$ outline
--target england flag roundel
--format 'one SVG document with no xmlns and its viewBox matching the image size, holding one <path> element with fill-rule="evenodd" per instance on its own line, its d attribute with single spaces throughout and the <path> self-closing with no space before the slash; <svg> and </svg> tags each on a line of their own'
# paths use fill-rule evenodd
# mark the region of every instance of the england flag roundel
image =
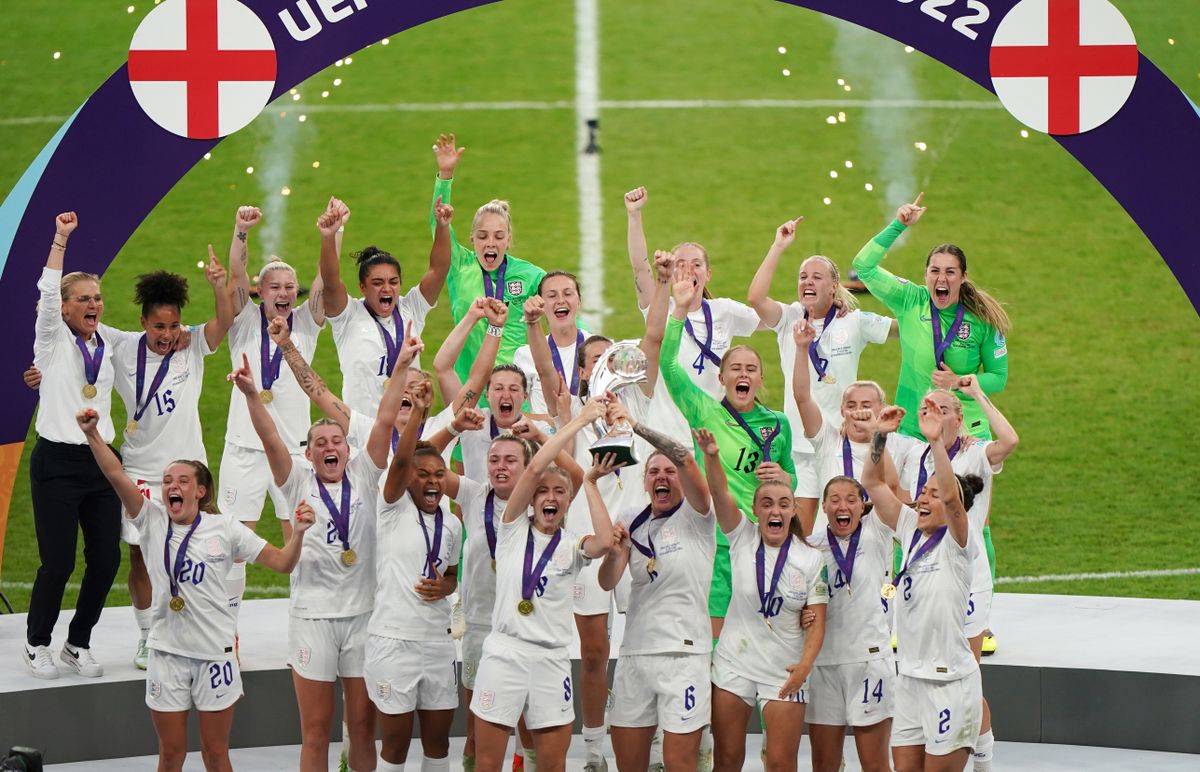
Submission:
<svg viewBox="0 0 1200 772">
<path fill-rule="evenodd" d="M 276 56 L 270 33 L 255 13 L 237 0 L 166 0 L 150 12 L 137 28 L 129 47 L 128 72 L 133 95 L 148 117 L 168 132 L 194 139 L 212 139 L 230 134 L 249 124 L 268 103 L 275 85 Z"/>
<path fill-rule="evenodd" d="M 1003 105 L 1016 118 L 1034 130 L 1056 135 L 1080 134 L 1102 125 L 1118 112 L 1131 94 L 1138 70 L 1138 53 L 1133 32 L 1124 17 L 1108 0 L 1020 0 L 1001 21 L 996 30 L 990 50 L 990 71 L 993 87 Z"/>
</svg>

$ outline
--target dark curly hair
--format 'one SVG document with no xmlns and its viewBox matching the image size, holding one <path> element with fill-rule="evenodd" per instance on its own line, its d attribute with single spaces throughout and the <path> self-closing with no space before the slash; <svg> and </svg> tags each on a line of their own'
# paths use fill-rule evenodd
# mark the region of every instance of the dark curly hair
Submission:
<svg viewBox="0 0 1200 772">
<path fill-rule="evenodd" d="M 155 271 L 137 276 L 134 297 L 135 303 L 141 305 L 143 318 L 147 316 L 158 306 L 171 306 L 181 311 L 188 301 L 188 282 L 184 276 L 166 271 Z"/>
</svg>

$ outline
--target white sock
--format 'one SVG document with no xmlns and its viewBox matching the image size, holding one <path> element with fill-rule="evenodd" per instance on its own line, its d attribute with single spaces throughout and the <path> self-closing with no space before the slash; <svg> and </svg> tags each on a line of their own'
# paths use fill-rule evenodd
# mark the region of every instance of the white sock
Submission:
<svg viewBox="0 0 1200 772">
<path fill-rule="evenodd" d="M 650 765 L 660 765 L 664 763 L 663 758 L 663 733 L 661 728 L 658 728 L 653 736 L 650 753 Z"/>
<path fill-rule="evenodd" d="M 448 772 L 449 768 L 449 758 L 445 757 L 436 759 L 422 756 L 421 772 Z"/>
<path fill-rule="evenodd" d="M 586 763 L 598 763 L 604 760 L 604 753 L 603 744 L 606 731 L 604 726 L 596 727 L 591 727 L 583 726 L 582 733 L 585 744 L 586 758 Z"/>
<path fill-rule="evenodd" d="M 134 607 L 134 611 L 135 619 L 140 631 L 140 640 L 145 641 L 148 637 L 153 617 L 153 611 L 149 608 L 145 609 L 141 609 Z"/>
<path fill-rule="evenodd" d="M 230 569 L 225 578 L 226 589 L 229 599 L 229 606 L 235 610 L 235 617 L 240 607 L 245 590 L 247 578 L 246 573 L 246 562 L 235 562 Z"/>
<path fill-rule="evenodd" d="M 991 763 L 993 759 L 994 743 L 995 741 L 993 732 L 990 728 L 987 732 L 979 735 L 973 750 L 974 768 L 983 772 L 991 769 Z"/>
<path fill-rule="evenodd" d="M 536 772 L 537 766 L 537 761 L 535 749 L 522 747 L 521 755 L 523 756 L 524 762 L 524 769 L 528 772 Z"/>
<path fill-rule="evenodd" d="M 700 740 L 700 751 L 702 754 L 706 752 L 711 752 L 713 748 L 713 739 L 711 730 L 711 726 L 705 726 L 702 732 Z"/>
<path fill-rule="evenodd" d="M 377 764 L 376 772 L 404 772 L 405 767 L 405 763 L 391 763 L 386 761 L 380 757 Z"/>
<path fill-rule="evenodd" d="M 343 735 L 342 740 L 341 751 L 346 759 L 350 759 L 350 731 L 347 722 L 344 720 L 342 724 L 342 731 Z"/>
</svg>

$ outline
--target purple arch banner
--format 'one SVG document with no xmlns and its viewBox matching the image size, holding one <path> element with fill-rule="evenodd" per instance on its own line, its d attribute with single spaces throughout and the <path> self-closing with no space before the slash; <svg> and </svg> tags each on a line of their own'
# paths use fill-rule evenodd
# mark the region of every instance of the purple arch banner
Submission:
<svg viewBox="0 0 1200 772">
<path fill-rule="evenodd" d="M 41 152 L 0 207 L 0 304 L 11 309 L 29 308 L 49 236 L 48 225 L 69 197 L 71 207 L 86 214 L 88 224 L 71 241 L 71 267 L 101 274 L 152 208 L 220 139 L 193 140 L 168 132 L 149 119 L 135 100 L 124 64 L 83 103 Z M 1111 120 L 1086 133 L 1055 138 L 1116 198 L 1155 246 L 1195 306 L 1200 307 L 1200 269 L 1191 230 L 1200 199 L 1200 111 L 1156 66 L 1139 54 L 1136 84 L 1124 107 Z M 443 0 L 420 3 L 385 0 L 241 0 L 267 25 L 275 50 L 277 65 L 273 99 L 340 59 L 390 35 L 455 12 L 487 4 L 495 0 Z M 787 3 L 843 19 L 907 44 L 993 91 L 989 71 L 990 47 L 997 26 L 1018 0 L 941 0 L 934 15 L 930 4 L 906 0 L 782 0 Z M 0 340 L 0 356 L 7 409 L 0 414 L 0 456 L 20 455 L 37 395 L 21 385 L 20 375 L 31 359 L 33 325 L 14 325 Z M 16 466 L 0 463 L 0 518 L 6 512 Z"/>
</svg>

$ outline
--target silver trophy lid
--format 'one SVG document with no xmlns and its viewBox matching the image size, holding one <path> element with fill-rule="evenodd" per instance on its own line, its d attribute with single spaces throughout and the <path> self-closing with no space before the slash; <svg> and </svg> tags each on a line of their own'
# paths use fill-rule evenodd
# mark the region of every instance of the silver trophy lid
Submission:
<svg viewBox="0 0 1200 772">
<path fill-rule="evenodd" d="M 594 367 L 589 383 L 589 394 L 598 395 L 610 391 L 615 391 L 626 385 L 644 382 L 647 368 L 647 357 L 640 347 L 640 340 L 624 340 L 615 343 L 604 352 Z"/>
</svg>

